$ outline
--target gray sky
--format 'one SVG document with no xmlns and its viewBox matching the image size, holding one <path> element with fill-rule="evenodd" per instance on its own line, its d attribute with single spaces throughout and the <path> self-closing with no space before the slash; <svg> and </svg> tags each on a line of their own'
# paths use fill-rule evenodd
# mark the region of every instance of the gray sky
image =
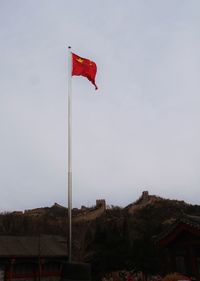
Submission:
<svg viewBox="0 0 200 281">
<path fill-rule="evenodd" d="M 96 198 L 105 198 L 108 204 L 124 206 L 136 200 L 144 189 L 161 197 L 184 200 L 190 203 L 199 204 L 200 192 L 200 128 L 199 123 L 200 109 L 200 0 L 125 0 L 100 0 L 71 1 L 63 0 L 0 0 L 0 172 L 0 210 L 23 210 L 29 208 L 52 205 L 55 201 L 66 206 L 67 198 L 67 45 L 71 45 L 75 53 L 95 61 L 98 68 L 96 80 L 99 90 L 95 92 L 93 85 L 86 79 L 81 77 L 73 77 L 73 206 L 78 207 L 82 204 L 88 206 L 95 204 Z"/>
</svg>

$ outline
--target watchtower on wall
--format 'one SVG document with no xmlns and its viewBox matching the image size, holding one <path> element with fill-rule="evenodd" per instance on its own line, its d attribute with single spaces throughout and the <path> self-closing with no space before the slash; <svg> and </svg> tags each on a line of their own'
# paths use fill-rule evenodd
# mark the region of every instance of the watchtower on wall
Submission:
<svg viewBox="0 0 200 281">
<path fill-rule="evenodd" d="M 105 199 L 99 199 L 97 200 L 96 201 L 96 207 L 99 208 L 104 208 L 102 209 L 106 210 L 106 203 Z"/>
<path fill-rule="evenodd" d="M 142 200 L 143 202 L 147 202 L 149 198 L 149 192 L 147 191 L 143 191 L 142 194 Z"/>
</svg>

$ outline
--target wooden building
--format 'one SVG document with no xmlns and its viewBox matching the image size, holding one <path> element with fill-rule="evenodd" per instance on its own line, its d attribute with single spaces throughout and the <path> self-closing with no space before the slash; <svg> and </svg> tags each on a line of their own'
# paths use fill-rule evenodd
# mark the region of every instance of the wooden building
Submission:
<svg viewBox="0 0 200 281">
<path fill-rule="evenodd" d="M 37 236 L 0 236 L 0 281 L 56 281 L 60 280 L 60 277 L 63 263 L 67 261 L 67 243 L 65 239 L 59 236 L 45 235 L 35 237 Z"/>
<path fill-rule="evenodd" d="M 200 281 L 200 216 L 195 216 L 185 215 L 179 219 L 170 226 L 167 230 L 162 233 L 157 237 L 156 242 L 159 246 L 166 247 L 168 250 L 168 259 L 166 262 L 166 266 L 168 263 L 168 269 L 167 267 L 168 272 L 179 272 L 186 275 L 194 278 Z"/>
</svg>

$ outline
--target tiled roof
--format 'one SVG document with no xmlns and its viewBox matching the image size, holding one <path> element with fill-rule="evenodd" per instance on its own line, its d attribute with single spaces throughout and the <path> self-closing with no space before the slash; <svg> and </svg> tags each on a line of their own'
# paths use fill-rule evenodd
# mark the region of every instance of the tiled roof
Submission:
<svg viewBox="0 0 200 281">
<path fill-rule="evenodd" d="M 200 230 L 200 216 L 196 216 L 188 215 L 184 214 L 184 215 L 180 217 L 171 225 L 165 230 L 161 233 L 155 238 L 155 241 L 158 242 L 164 239 L 174 231 L 178 226 L 178 225 L 182 224 L 187 225 L 197 230 Z"/>
<path fill-rule="evenodd" d="M 42 257 L 56 257 L 67 256 L 67 246 L 66 239 L 60 236 L 48 235 L 43 235 L 39 236 L 0 236 L 0 257 L 36 257 L 39 255 Z"/>
</svg>

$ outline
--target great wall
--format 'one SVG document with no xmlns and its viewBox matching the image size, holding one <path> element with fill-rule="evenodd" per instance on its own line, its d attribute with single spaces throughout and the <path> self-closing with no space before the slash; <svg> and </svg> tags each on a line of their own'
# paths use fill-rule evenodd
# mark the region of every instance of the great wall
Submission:
<svg viewBox="0 0 200 281">
<path fill-rule="evenodd" d="M 77 223 L 83 221 L 89 221 L 94 220 L 103 215 L 106 213 L 106 200 L 104 199 L 97 199 L 96 201 L 96 205 L 92 207 L 88 207 L 82 206 L 79 210 L 78 208 L 74 208 L 72 209 L 72 213 L 73 223 Z M 23 212 L 13 212 L 13 214 L 20 216 L 27 216 L 38 217 L 46 215 L 50 213 L 57 214 L 61 214 L 66 215 L 68 209 L 56 203 L 50 207 L 41 208 L 29 209 L 31 210 L 26 210 Z M 158 201 L 163 199 L 159 197 L 154 195 L 149 195 L 149 191 L 143 191 L 141 196 L 135 202 L 130 204 L 124 208 L 123 209 L 129 213 L 132 214 L 138 210 L 148 205 L 148 204 L 152 204 Z"/>
</svg>

